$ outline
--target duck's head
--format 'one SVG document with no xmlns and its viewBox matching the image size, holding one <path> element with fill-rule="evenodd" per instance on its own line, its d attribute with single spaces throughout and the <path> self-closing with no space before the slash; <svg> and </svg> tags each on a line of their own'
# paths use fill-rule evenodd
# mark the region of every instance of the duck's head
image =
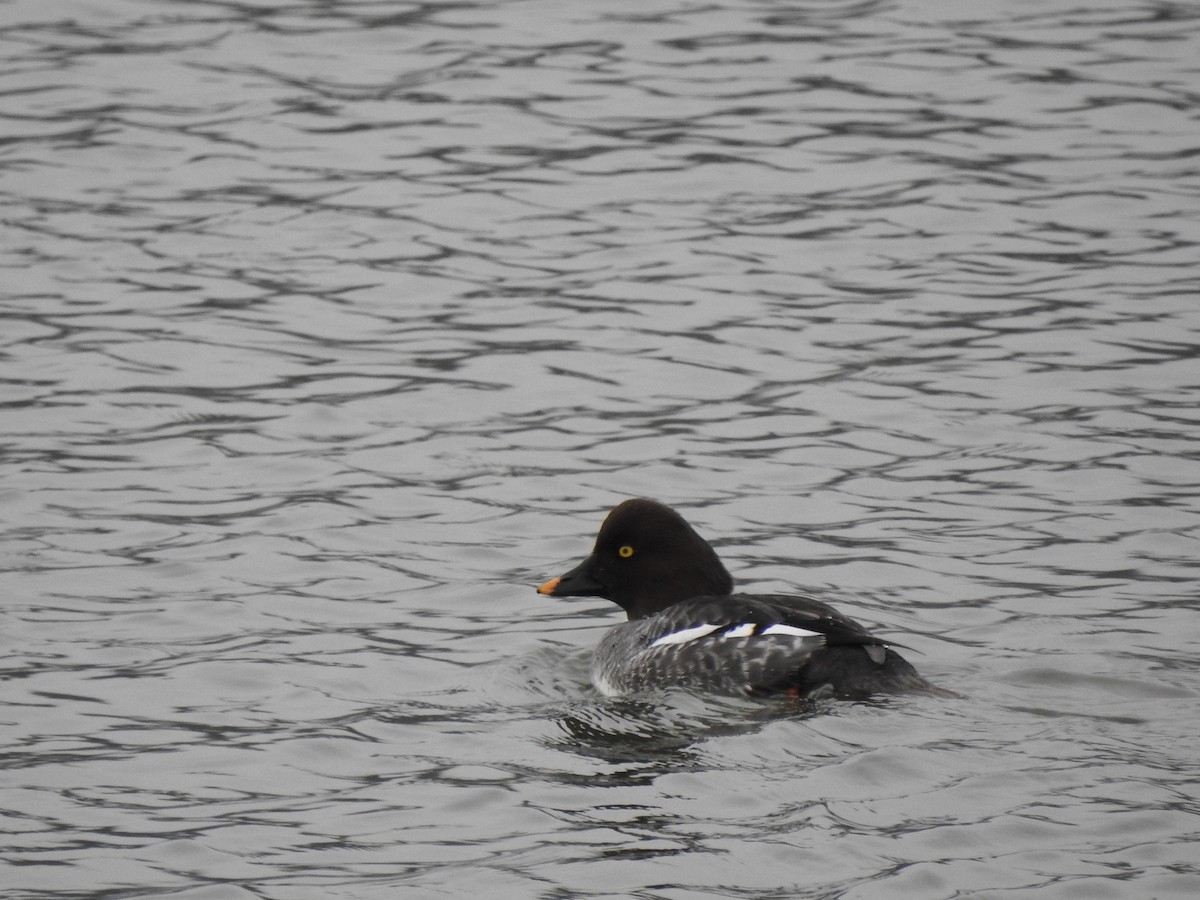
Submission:
<svg viewBox="0 0 1200 900">
<path fill-rule="evenodd" d="M 640 498 L 623 501 L 610 512 L 601 526 L 592 553 L 570 571 L 539 586 L 538 593 L 555 596 L 595 596 L 610 600 L 623 608 L 631 620 L 650 615 L 683 600 L 701 596 L 723 596 L 732 592 L 732 579 L 712 548 L 676 511 L 653 500 Z"/>
</svg>

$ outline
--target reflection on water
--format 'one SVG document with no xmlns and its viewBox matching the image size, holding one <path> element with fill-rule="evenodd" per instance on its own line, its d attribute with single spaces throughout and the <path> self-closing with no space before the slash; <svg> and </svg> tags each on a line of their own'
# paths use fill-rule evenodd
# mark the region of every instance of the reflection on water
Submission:
<svg viewBox="0 0 1200 900">
<path fill-rule="evenodd" d="M 994 9 L 912 2 L 544 3 L 36 3 L 0 7 L 0 190 L 6 205 L 0 300 L 0 514 L 3 604 L 5 885 L 14 897 L 246 896 L 837 897 L 1193 897 L 1196 888 L 1195 625 L 1197 311 L 1196 8 L 1176 3 L 1017 3 Z M 687 512 L 748 588 L 814 592 L 917 651 L 920 670 L 969 698 L 797 707 L 678 696 L 603 700 L 587 684 L 587 653 L 619 612 L 601 601 L 548 602 L 531 589 L 594 535 L 601 513 L 625 495 L 656 496 Z"/>
</svg>

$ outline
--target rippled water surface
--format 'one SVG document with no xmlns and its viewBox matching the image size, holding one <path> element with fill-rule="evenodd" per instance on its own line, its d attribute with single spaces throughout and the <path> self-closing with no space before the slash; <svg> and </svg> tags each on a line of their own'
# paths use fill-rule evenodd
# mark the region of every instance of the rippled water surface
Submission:
<svg viewBox="0 0 1200 900">
<path fill-rule="evenodd" d="M 0 885 L 6 898 L 820 898 L 1191 898 L 1200 895 L 1200 690 L 1197 561 L 1200 555 L 1200 5 L 1162 2 L 678 2 L 223 2 L 11 0 L 0 5 L 0 293 L 0 639 L 3 657 Z M 547 601 L 531 589 L 584 554 L 606 508 L 634 494 L 677 505 L 716 544 L 741 586 L 821 595 L 910 648 L 923 674 L 968 696 L 806 706 L 668 695 L 604 700 L 587 683 L 588 653 L 618 611 L 601 600 Z"/>
</svg>

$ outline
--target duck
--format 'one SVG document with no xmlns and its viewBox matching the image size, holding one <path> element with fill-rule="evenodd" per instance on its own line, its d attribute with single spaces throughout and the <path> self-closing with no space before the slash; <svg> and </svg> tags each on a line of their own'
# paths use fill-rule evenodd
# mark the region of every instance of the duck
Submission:
<svg viewBox="0 0 1200 900">
<path fill-rule="evenodd" d="M 539 584 L 537 592 L 550 597 L 597 597 L 616 603 L 628 617 L 605 633 L 592 656 L 591 681 L 602 694 L 616 696 L 673 688 L 731 696 L 814 698 L 828 695 L 846 699 L 863 699 L 880 694 L 920 693 L 948 697 L 959 696 L 925 680 L 894 646 L 824 602 L 800 595 L 735 593 L 733 579 L 710 544 L 673 508 L 648 498 L 632 498 L 614 507 L 603 521 L 590 554 L 564 574 Z"/>
</svg>

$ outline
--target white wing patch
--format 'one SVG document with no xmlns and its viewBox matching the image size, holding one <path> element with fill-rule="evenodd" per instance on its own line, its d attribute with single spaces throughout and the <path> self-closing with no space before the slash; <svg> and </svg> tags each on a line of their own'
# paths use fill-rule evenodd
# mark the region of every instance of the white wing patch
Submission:
<svg viewBox="0 0 1200 900">
<path fill-rule="evenodd" d="M 752 636 L 755 632 L 756 625 L 753 623 L 746 623 L 729 629 L 721 636 L 724 638 L 742 638 Z"/>
<path fill-rule="evenodd" d="M 709 624 L 705 623 L 663 635 L 658 638 L 649 645 L 650 648 L 684 643 L 704 637 L 721 628 L 720 624 Z"/>
<path fill-rule="evenodd" d="M 683 644 L 706 637 L 725 628 L 719 636 L 723 639 L 732 638 L 748 638 L 757 635 L 761 636 L 824 637 L 820 633 L 795 626 L 778 623 L 769 625 L 759 630 L 758 624 L 749 622 L 738 625 L 727 626 L 704 623 L 662 635 L 649 644 L 649 648 Z"/>
<path fill-rule="evenodd" d="M 801 637 L 821 637 L 820 633 L 790 625 L 777 623 L 769 626 L 760 632 L 762 636 L 775 635 L 787 635 Z"/>
</svg>

